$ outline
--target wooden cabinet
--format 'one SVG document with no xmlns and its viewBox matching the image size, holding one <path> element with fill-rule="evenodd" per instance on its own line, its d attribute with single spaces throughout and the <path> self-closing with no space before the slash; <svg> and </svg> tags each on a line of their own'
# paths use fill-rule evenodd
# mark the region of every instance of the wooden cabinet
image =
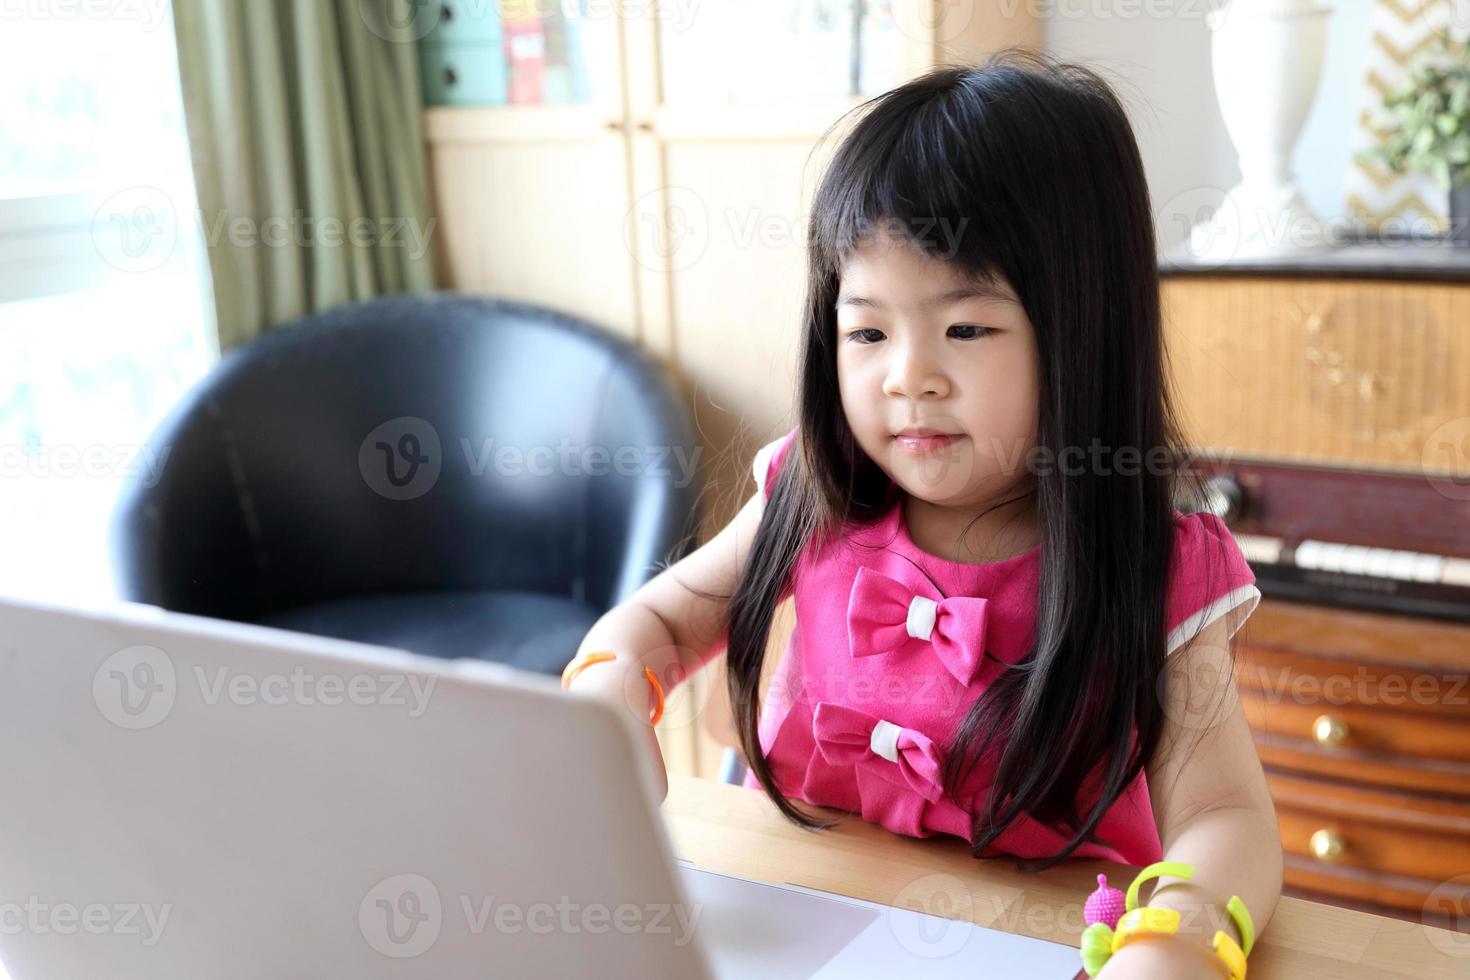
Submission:
<svg viewBox="0 0 1470 980">
<path fill-rule="evenodd" d="M 1383 906 L 1409 916 L 1431 919 L 1452 914 L 1457 902 L 1470 900 L 1470 625 L 1348 611 L 1264 600 L 1237 636 L 1237 680 L 1243 706 L 1268 775 L 1287 857 L 1287 886 L 1331 899 Z"/>
<path fill-rule="evenodd" d="M 1307 538 L 1362 548 L 1399 549 L 1445 558 L 1445 567 L 1465 568 L 1470 528 L 1470 442 L 1461 442 L 1470 413 L 1470 254 L 1431 243 L 1352 247 L 1207 269 L 1187 260 L 1166 271 L 1162 294 L 1171 374 L 1188 441 L 1218 456 L 1271 464 L 1278 472 L 1343 473 L 1309 498 L 1289 499 L 1308 483 L 1241 486 L 1259 498 L 1234 525 L 1293 542 Z M 1237 636 L 1237 685 L 1275 800 L 1286 858 L 1287 888 L 1327 901 L 1374 906 L 1376 910 L 1463 928 L 1470 919 L 1470 623 L 1283 601 L 1264 586 L 1265 599 Z M 1394 582 L 1383 580 L 1383 595 L 1398 595 Z"/>
</svg>

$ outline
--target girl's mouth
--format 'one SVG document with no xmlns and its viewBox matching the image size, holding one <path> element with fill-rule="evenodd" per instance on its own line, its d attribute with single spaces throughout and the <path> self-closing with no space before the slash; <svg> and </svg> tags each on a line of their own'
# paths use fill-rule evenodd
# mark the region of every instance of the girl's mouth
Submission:
<svg viewBox="0 0 1470 980">
<path fill-rule="evenodd" d="M 906 435 L 901 434 L 894 437 L 899 449 L 911 455 L 920 456 L 938 452 L 945 450 L 965 437 L 961 435 L 948 434 Z"/>
</svg>

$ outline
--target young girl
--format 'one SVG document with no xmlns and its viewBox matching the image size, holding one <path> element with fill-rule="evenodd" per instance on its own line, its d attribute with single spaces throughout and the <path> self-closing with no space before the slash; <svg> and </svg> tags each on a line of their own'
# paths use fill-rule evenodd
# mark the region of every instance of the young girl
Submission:
<svg viewBox="0 0 1470 980">
<path fill-rule="evenodd" d="M 1010 50 L 979 67 L 942 67 L 867 102 L 828 166 L 813 203 L 794 428 L 755 455 L 756 492 L 724 530 L 600 619 L 578 649 L 614 657 L 576 672 L 571 683 L 624 702 L 648 723 L 646 668 L 670 687 L 726 649 L 729 693 L 750 777 L 788 818 L 805 827 L 829 827 L 793 801 L 838 808 L 907 836 L 959 835 L 978 856 L 1014 855 L 1041 869 L 1073 855 L 1145 865 L 1166 858 L 1194 866 L 1192 879 L 1162 878 L 1147 904 L 1185 912 L 1178 935 L 1122 945 L 1100 977 L 1222 977 L 1208 940 L 1218 928 L 1241 940 L 1223 907 L 1236 894 L 1261 928 L 1279 897 L 1283 863 L 1274 811 L 1230 675 L 1229 640 L 1259 601 L 1253 575 L 1223 522 L 1202 511 L 1167 396 L 1155 239 L 1144 171 L 1125 111 L 1106 83 L 1088 69 Z M 776 606 L 792 597 L 797 625 L 761 704 L 762 661 Z"/>
</svg>

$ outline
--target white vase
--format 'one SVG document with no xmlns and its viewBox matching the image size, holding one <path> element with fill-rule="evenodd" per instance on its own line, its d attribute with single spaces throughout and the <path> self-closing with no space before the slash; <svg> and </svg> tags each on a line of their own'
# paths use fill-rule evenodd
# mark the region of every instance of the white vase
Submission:
<svg viewBox="0 0 1470 980">
<path fill-rule="evenodd" d="M 1191 251 L 1198 257 L 1224 259 L 1275 253 L 1328 244 L 1323 226 L 1304 198 L 1293 173 L 1292 153 L 1318 88 L 1325 55 L 1327 19 L 1332 10 L 1315 0 L 1235 0 L 1229 6 L 1213 12 L 1207 20 L 1212 33 L 1212 65 L 1217 97 L 1228 132 L 1237 152 L 1241 178 L 1209 221 L 1191 229 Z"/>
</svg>

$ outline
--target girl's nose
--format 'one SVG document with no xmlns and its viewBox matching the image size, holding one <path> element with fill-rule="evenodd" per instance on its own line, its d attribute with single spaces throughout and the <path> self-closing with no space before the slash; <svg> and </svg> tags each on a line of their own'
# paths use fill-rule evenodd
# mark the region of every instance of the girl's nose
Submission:
<svg viewBox="0 0 1470 980">
<path fill-rule="evenodd" d="M 888 395 L 916 398 L 941 398 L 948 394 L 949 386 L 945 374 L 932 360 L 917 351 L 910 350 L 896 354 L 883 386 L 883 392 Z"/>
</svg>

